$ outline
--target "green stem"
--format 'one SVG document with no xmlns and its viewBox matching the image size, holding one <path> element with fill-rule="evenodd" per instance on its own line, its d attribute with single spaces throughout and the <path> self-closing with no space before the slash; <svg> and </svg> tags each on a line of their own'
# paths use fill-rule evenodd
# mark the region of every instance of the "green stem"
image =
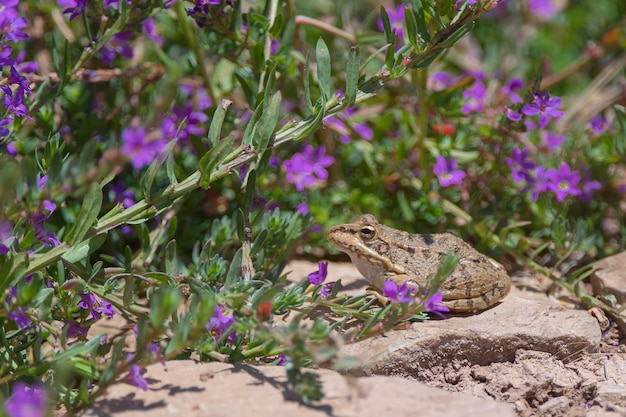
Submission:
<svg viewBox="0 0 626 417">
<path fill-rule="evenodd" d="M 200 43 L 194 33 L 190 23 L 190 19 L 187 18 L 184 8 L 183 2 L 177 2 L 174 8 L 177 16 L 178 22 L 181 26 L 182 31 L 186 39 L 187 45 L 190 45 L 192 49 L 197 62 L 197 65 L 201 76 L 204 82 L 204 86 L 208 95 L 214 103 L 219 101 L 212 87 L 211 78 L 206 67 L 204 53 L 200 47 Z"/>
</svg>

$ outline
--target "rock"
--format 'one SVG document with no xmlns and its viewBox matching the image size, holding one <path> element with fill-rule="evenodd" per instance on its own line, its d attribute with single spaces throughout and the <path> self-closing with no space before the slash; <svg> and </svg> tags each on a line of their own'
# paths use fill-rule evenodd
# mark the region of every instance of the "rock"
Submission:
<svg viewBox="0 0 626 417">
<path fill-rule="evenodd" d="M 475 315 L 453 316 L 445 320 L 430 320 L 426 322 L 412 324 L 409 330 L 392 331 L 385 335 L 365 340 L 342 348 L 341 357 L 352 356 L 361 359 L 364 375 L 396 375 L 420 379 L 420 372 L 444 367 L 455 362 L 464 365 L 484 365 L 496 362 L 513 362 L 517 350 L 522 349 L 546 352 L 564 360 L 574 360 L 580 353 L 598 352 L 601 334 L 597 321 L 585 311 L 566 309 L 545 299 L 525 299 L 520 291 L 513 288 L 510 294 L 499 305 Z"/>
<path fill-rule="evenodd" d="M 590 278 L 590 280 L 594 294 L 597 297 L 604 295 L 611 295 L 616 298 L 617 304 L 622 305 L 626 304 L 626 251 L 603 259 L 596 263 L 594 271 Z M 615 321 L 619 328 L 622 335 L 626 335 L 626 322 L 619 317 L 615 317 Z"/>
<path fill-rule="evenodd" d="M 626 304 L 626 251 L 619 254 L 605 258 L 596 263 L 594 273 L 591 275 L 590 280 L 595 296 L 608 295 L 612 295 L 616 297 L 618 304 Z"/>
<path fill-rule="evenodd" d="M 294 395 L 287 390 L 285 369 L 281 367 L 224 364 L 220 363 L 196 363 L 192 361 L 172 361 L 167 363 L 167 370 L 159 364 L 151 365 L 144 376 L 149 384 L 149 390 L 143 391 L 133 386 L 122 384 L 113 385 L 85 415 L 90 417 L 112 415 L 119 417 L 148 416 L 152 417 L 177 416 L 213 416 L 254 415 L 259 417 L 294 416 L 359 416 L 368 417 L 416 415 L 427 417 L 480 415 L 485 417 L 514 416 L 513 406 L 496 402 L 490 399 L 481 399 L 465 394 L 454 394 L 413 381 L 390 377 L 348 378 L 330 370 L 318 370 L 326 397 L 310 408 L 294 400 Z"/>
</svg>

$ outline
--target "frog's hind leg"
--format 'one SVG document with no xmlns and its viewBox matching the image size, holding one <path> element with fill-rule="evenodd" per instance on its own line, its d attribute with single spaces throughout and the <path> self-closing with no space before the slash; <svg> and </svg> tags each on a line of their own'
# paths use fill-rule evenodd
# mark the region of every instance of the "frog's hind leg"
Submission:
<svg viewBox="0 0 626 417">
<path fill-rule="evenodd" d="M 500 301 L 502 297 L 494 297 L 491 293 L 486 293 L 472 298 L 458 299 L 454 300 L 444 301 L 441 304 L 449 308 L 451 313 L 475 313 L 492 307 Z"/>
</svg>

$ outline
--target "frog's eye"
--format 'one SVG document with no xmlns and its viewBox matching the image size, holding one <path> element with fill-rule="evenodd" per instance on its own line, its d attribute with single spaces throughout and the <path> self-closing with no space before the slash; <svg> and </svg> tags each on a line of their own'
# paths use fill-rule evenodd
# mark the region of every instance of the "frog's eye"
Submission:
<svg viewBox="0 0 626 417">
<path fill-rule="evenodd" d="M 373 226 L 369 225 L 364 225 L 360 230 L 360 234 L 361 238 L 368 240 L 370 240 L 374 238 L 376 234 L 376 230 Z"/>
</svg>

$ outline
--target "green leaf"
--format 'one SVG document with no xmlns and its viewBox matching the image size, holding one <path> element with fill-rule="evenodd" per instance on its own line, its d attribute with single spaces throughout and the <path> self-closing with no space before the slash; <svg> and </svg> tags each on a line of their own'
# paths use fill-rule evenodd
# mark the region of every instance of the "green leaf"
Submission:
<svg viewBox="0 0 626 417">
<path fill-rule="evenodd" d="M 149 316 L 152 326 L 156 329 L 161 329 L 166 319 L 172 314 L 176 312 L 182 301 L 182 296 L 176 287 L 162 286 L 150 298 L 150 311 Z"/>
<path fill-rule="evenodd" d="M 66 261 L 71 263 L 75 263 L 79 262 L 83 260 L 93 253 L 102 246 L 106 239 L 106 234 L 94 236 L 74 246 L 69 250 L 62 255 L 62 259 Z"/>
<path fill-rule="evenodd" d="M 346 72 L 346 83 L 345 98 L 348 107 L 354 106 L 356 102 L 356 98 L 358 89 L 360 50 L 358 46 L 352 46 L 348 56 L 348 62 Z"/>
<path fill-rule="evenodd" d="M 251 74 L 249 74 L 250 70 L 247 68 L 239 68 L 235 71 L 234 75 L 239 82 L 243 91 L 247 101 L 250 108 L 254 108 L 256 104 L 256 99 L 253 86 L 250 84 L 251 80 Z"/>
<path fill-rule="evenodd" d="M 0 257 L 0 278 L 0 294 L 5 294 L 5 291 L 11 286 L 16 284 L 24 275 L 26 268 L 25 263 L 23 259 L 17 259 L 13 256 L 8 255 Z"/>
<path fill-rule="evenodd" d="M 314 112 L 314 108 L 312 102 L 310 91 L 310 74 L 309 70 L 310 66 L 310 58 L 307 53 L 306 60 L 304 69 L 303 80 L 304 93 L 305 98 L 305 102 L 310 112 Z"/>
<path fill-rule="evenodd" d="M 82 203 L 82 207 L 76 219 L 76 222 L 68 234 L 66 240 L 69 245 L 73 245 L 77 242 L 81 241 L 85 235 L 92 226 L 97 218 L 101 208 L 103 195 L 98 183 L 92 183 Z"/>
<path fill-rule="evenodd" d="M 438 47 L 445 48 L 450 48 L 453 46 L 472 30 L 474 26 L 474 22 L 470 22 L 463 25 L 457 29 L 451 34 L 445 38 L 445 39 L 438 43 Z"/>
<path fill-rule="evenodd" d="M 213 118 L 210 125 L 207 139 L 210 147 L 212 148 L 216 146 L 219 140 L 222 127 L 228 107 L 232 104 L 232 101 L 223 99 L 220 104 L 216 109 L 214 113 Z"/>
<path fill-rule="evenodd" d="M 360 67 L 359 71 L 360 73 L 364 71 L 369 63 L 370 63 L 377 58 L 380 54 L 391 46 L 390 43 L 379 48 L 367 57 L 363 63 Z"/>
<path fill-rule="evenodd" d="M 393 44 L 395 36 L 394 35 L 394 31 L 392 30 L 390 21 L 389 16 L 385 8 L 381 6 L 380 9 L 380 15 L 383 27 L 384 32 L 388 43 Z"/>
<path fill-rule="evenodd" d="M 244 199 L 244 207 L 251 207 L 255 193 L 256 185 L 256 180 L 257 176 L 256 173 L 256 169 L 251 169 L 247 174 L 247 178 Z"/>
<path fill-rule="evenodd" d="M 264 99 L 257 102 L 259 103 L 255 109 L 244 131 L 242 142 L 245 145 L 252 145 L 256 136 L 257 123 L 263 112 L 264 108 Z"/>
<path fill-rule="evenodd" d="M 317 42 L 316 49 L 317 71 L 318 82 L 323 95 L 328 101 L 332 96 L 333 92 L 333 88 L 331 80 L 331 71 L 330 52 L 324 40 L 320 37 Z"/>
<path fill-rule="evenodd" d="M 241 275 L 242 251 L 241 247 L 235 254 L 231 262 L 226 278 L 224 285 L 224 289 L 226 290 L 233 285 L 238 281 Z"/>
<path fill-rule="evenodd" d="M 431 39 L 426 22 L 424 14 L 424 9 L 421 0 L 412 0 L 412 5 L 413 15 L 415 19 L 417 32 L 421 38 L 424 43 L 428 43 Z"/>
<path fill-rule="evenodd" d="M 418 43 L 416 36 L 418 32 L 416 19 L 415 15 L 411 9 L 407 8 L 405 10 L 404 17 L 406 29 L 406 34 L 408 38 L 410 43 L 413 47 L 415 51 L 420 51 L 420 46 Z"/>
<path fill-rule="evenodd" d="M 178 269 L 176 245 L 176 240 L 173 239 L 168 242 L 165 248 L 165 271 L 168 275 L 172 277 L 178 273 Z"/>
<path fill-rule="evenodd" d="M 211 175 L 220 162 L 221 163 L 231 150 L 235 139 L 231 136 L 228 136 L 221 140 L 216 146 L 211 149 L 203 156 L 199 162 L 199 167 L 201 174 L 200 184 L 204 189 L 208 189 L 211 182 Z"/>
<path fill-rule="evenodd" d="M 280 91 L 278 91 L 270 97 L 269 103 L 266 103 L 262 114 L 258 123 L 257 133 L 258 137 L 257 145 L 259 154 L 263 154 L 273 140 L 274 136 L 274 131 L 277 125 L 282 97 Z"/>
</svg>

